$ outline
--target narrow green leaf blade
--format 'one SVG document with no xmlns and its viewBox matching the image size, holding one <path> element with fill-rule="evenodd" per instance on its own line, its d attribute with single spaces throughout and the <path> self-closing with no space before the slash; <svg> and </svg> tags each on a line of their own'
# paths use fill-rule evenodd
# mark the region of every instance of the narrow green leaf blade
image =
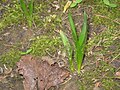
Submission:
<svg viewBox="0 0 120 90">
<path fill-rule="evenodd" d="M 72 36 L 74 41 L 75 47 L 77 44 L 77 35 L 75 26 L 74 22 L 72 18 L 72 16 L 69 12 L 68 17 L 69 21 L 71 29 L 72 29 Z"/>
<path fill-rule="evenodd" d="M 27 10 L 26 4 L 25 4 L 24 0 L 20 0 L 20 5 L 26 17 L 27 16 L 28 18 L 29 14 Z"/>
<path fill-rule="evenodd" d="M 80 51 L 79 47 L 77 53 L 76 51 L 77 59 L 77 67 L 78 75 L 80 73 L 81 67 L 83 61 L 84 51 L 82 47 Z"/>
<path fill-rule="evenodd" d="M 68 39 L 64 33 L 64 32 L 60 30 L 60 35 L 66 50 L 68 55 L 68 59 L 70 66 L 71 71 L 73 72 L 74 71 L 74 67 L 72 57 L 72 48 Z"/>
<path fill-rule="evenodd" d="M 33 13 L 33 0 L 31 0 L 29 4 L 29 13 L 31 17 Z"/>
<path fill-rule="evenodd" d="M 64 32 L 60 30 L 60 35 L 62 40 L 65 47 L 70 47 L 70 44 L 68 39 L 64 33 Z"/>
<path fill-rule="evenodd" d="M 77 62 L 78 74 L 80 73 L 80 72 L 83 59 L 84 53 L 85 44 L 87 39 L 87 15 L 84 11 L 84 20 L 82 30 L 80 34 L 78 44 L 77 42 L 76 55 Z"/>
<path fill-rule="evenodd" d="M 87 33 L 87 15 L 84 11 L 84 20 L 81 33 L 80 32 L 79 39 L 79 46 L 82 46 L 84 44 L 85 38 L 88 38 L 86 37 Z"/>
<path fill-rule="evenodd" d="M 73 61 L 73 53 L 71 45 L 67 51 L 68 55 L 68 58 L 70 69 L 73 73 L 74 70 L 74 66 Z"/>
<path fill-rule="evenodd" d="M 28 21 L 30 28 L 32 26 L 33 16 L 33 0 L 31 0 L 29 3 L 29 19 L 28 20 L 30 21 Z"/>
</svg>

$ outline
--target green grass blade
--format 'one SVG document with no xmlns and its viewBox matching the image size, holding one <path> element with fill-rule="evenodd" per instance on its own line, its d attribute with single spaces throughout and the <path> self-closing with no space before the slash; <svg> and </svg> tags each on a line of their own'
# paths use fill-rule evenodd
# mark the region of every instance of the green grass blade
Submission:
<svg viewBox="0 0 120 90">
<path fill-rule="evenodd" d="M 83 59 L 84 53 L 85 44 L 87 39 L 87 15 L 84 11 L 84 20 L 82 30 L 80 34 L 78 44 L 77 42 L 76 55 L 77 63 L 78 73 L 79 75 L 81 67 Z"/>
<path fill-rule="evenodd" d="M 26 5 L 24 0 L 20 0 L 20 5 L 27 20 L 29 27 L 33 26 L 32 25 L 33 17 L 33 1 L 35 0 L 30 0 L 29 5 L 28 3 L 28 7 L 27 9 L 27 5 Z"/>
<path fill-rule="evenodd" d="M 25 4 L 24 0 L 20 0 L 20 5 L 26 17 L 30 16 L 29 15 L 28 11 L 27 10 L 26 4 Z"/>
<path fill-rule="evenodd" d="M 32 26 L 33 16 L 33 0 L 31 0 L 29 3 L 29 19 L 28 20 L 30 21 L 28 21 L 30 28 Z"/>
<path fill-rule="evenodd" d="M 70 24 L 70 26 L 72 30 L 72 36 L 76 47 L 77 43 L 77 35 L 75 26 L 74 22 L 72 18 L 72 16 L 69 12 L 68 17 Z"/>
<path fill-rule="evenodd" d="M 33 2 L 35 1 L 31 0 L 29 4 L 29 15 L 32 16 L 33 12 Z"/>
</svg>

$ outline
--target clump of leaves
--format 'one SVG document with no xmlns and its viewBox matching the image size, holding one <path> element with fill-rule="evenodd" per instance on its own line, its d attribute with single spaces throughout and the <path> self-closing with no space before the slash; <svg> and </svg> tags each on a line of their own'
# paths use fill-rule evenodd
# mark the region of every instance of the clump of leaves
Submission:
<svg viewBox="0 0 120 90">
<path fill-rule="evenodd" d="M 82 63 L 84 55 L 84 51 L 87 38 L 87 15 L 84 11 L 84 20 L 82 28 L 82 31 L 81 31 L 79 36 L 77 36 L 77 34 L 74 22 L 73 21 L 72 16 L 69 12 L 68 16 L 71 28 L 73 40 L 74 44 L 72 48 L 72 44 L 71 44 L 66 36 L 63 31 L 60 31 L 60 35 L 62 39 L 62 40 L 67 52 L 70 66 L 71 71 L 73 72 L 75 70 L 74 66 L 73 61 L 75 59 L 77 66 L 77 71 L 79 75 L 80 72 Z M 73 56 L 74 54 L 75 56 L 74 55 L 75 58 L 73 58 Z"/>
<path fill-rule="evenodd" d="M 26 5 L 24 0 L 18 0 L 20 1 L 20 5 L 27 20 L 29 27 L 33 26 L 32 25 L 33 19 L 33 4 L 34 0 L 30 0 L 29 4 L 28 2 L 28 8 L 27 6 L 27 5 Z"/>
</svg>

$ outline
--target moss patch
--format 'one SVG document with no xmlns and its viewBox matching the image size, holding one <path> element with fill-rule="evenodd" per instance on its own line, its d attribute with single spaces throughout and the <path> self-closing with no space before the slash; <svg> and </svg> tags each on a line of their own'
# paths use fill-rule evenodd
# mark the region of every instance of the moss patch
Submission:
<svg viewBox="0 0 120 90">
<path fill-rule="evenodd" d="M 84 74 L 83 72 L 81 78 L 82 76 L 82 81 L 79 82 L 81 82 L 84 89 L 81 90 L 92 90 L 93 89 L 96 82 L 101 82 L 102 83 L 102 87 L 106 90 L 120 90 L 118 89 L 119 87 L 118 82 L 117 82 L 114 80 L 115 76 L 114 78 L 115 69 L 111 66 L 103 61 L 100 61 L 99 63 L 99 67 L 96 67 L 94 63 L 92 66 L 92 64 L 88 66 L 89 68 L 89 70 L 88 68 Z"/>
<path fill-rule="evenodd" d="M 13 1 L 13 2 L 8 4 L 3 7 L 1 4 L 0 8 L 2 12 L 3 10 L 2 17 L 0 19 L 1 23 L 0 21 L 0 30 L 2 30 L 6 27 L 16 23 L 16 24 L 21 23 L 18 21 L 20 21 L 22 17 L 22 13 L 20 9 L 19 3 L 17 1 Z"/>
<path fill-rule="evenodd" d="M 0 62 L 1 64 L 5 64 L 11 67 L 12 67 L 17 63 L 15 62 L 19 61 L 21 55 L 20 55 L 19 51 L 15 49 L 11 49 L 10 51 L 6 53 L 1 56 L 0 57 Z"/>
<path fill-rule="evenodd" d="M 59 37 L 55 37 L 45 36 L 39 36 L 41 37 L 37 37 L 32 43 L 30 48 L 32 49 L 32 52 L 29 53 L 35 56 L 42 56 L 48 54 L 52 54 L 58 49 L 60 49 L 61 45 L 61 41 Z M 0 56 L 0 62 L 1 64 L 5 64 L 11 67 L 13 67 L 16 63 L 16 62 L 20 60 L 21 55 L 20 51 L 12 48 L 13 49 L 8 50 L 10 51 Z"/>
<path fill-rule="evenodd" d="M 32 42 L 31 49 L 33 49 L 32 53 L 31 54 L 38 56 L 42 56 L 47 54 L 48 53 L 52 54 L 53 53 L 60 47 L 61 41 L 59 37 L 55 37 L 45 36 L 39 36 L 41 37 L 37 37 L 33 43 Z"/>
<path fill-rule="evenodd" d="M 119 15 L 120 14 L 119 10 L 119 6 L 115 7 L 117 8 L 112 8 L 103 4 L 100 6 L 93 6 L 94 10 L 93 8 L 93 14 L 94 12 L 93 17 L 93 19 L 92 17 L 95 26 L 100 24 L 105 25 L 109 27 L 115 27 L 115 26 L 120 24 Z M 118 1 L 115 2 L 118 3 Z"/>
</svg>

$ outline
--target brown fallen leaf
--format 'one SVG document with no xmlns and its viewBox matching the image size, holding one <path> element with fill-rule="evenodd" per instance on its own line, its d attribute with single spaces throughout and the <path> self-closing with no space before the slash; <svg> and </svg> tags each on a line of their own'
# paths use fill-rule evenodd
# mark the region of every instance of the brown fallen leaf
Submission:
<svg viewBox="0 0 120 90">
<path fill-rule="evenodd" d="M 55 86 L 56 86 L 61 83 L 64 82 L 67 77 L 69 77 L 69 73 L 66 69 L 62 68 L 59 67 L 57 63 L 55 63 L 51 65 L 46 61 L 41 61 L 36 58 L 31 57 L 33 56 L 27 55 L 26 56 L 22 56 L 20 61 L 17 63 L 18 69 L 16 70 L 20 73 L 19 74 L 23 75 L 24 79 L 23 83 L 24 87 L 25 90 L 48 90 L 50 87 Z"/>
</svg>

